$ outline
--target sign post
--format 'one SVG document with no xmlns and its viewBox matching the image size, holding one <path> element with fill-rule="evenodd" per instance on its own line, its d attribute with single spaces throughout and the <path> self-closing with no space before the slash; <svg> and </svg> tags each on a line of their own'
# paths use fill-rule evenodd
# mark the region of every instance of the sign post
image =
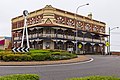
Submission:
<svg viewBox="0 0 120 80">
<path fill-rule="evenodd" d="M 14 47 L 12 48 L 12 52 L 15 52 L 13 53 L 18 52 L 29 52 L 29 47 L 30 49 L 29 43 L 28 34 L 27 25 L 27 21 L 28 11 L 26 10 L 23 11 L 24 23 L 23 33 L 22 40 L 21 47 Z M 27 46 L 23 47 L 24 40 L 25 36 L 25 32 L 26 34 Z"/>
<path fill-rule="evenodd" d="M 78 47 L 81 48 L 82 48 L 82 44 L 79 44 Z"/>
<path fill-rule="evenodd" d="M 106 42 L 106 45 L 107 47 L 111 45 L 110 44 L 109 42 Z"/>
<path fill-rule="evenodd" d="M 26 33 L 27 45 L 28 48 L 30 48 L 29 43 L 28 34 L 27 25 L 27 21 L 28 11 L 26 10 L 23 11 L 24 20 L 24 24 L 23 33 L 22 40 L 21 47 L 23 47 L 24 38 L 26 38 L 24 36 L 26 31 Z"/>
<path fill-rule="evenodd" d="M 105 44 L 107 47 L 107 52 L 108 56 L 110 53 L 108 53 L 109 49 L 108 48 L 110 45 L 111 44 L 107 41 Z"/>
</svg>

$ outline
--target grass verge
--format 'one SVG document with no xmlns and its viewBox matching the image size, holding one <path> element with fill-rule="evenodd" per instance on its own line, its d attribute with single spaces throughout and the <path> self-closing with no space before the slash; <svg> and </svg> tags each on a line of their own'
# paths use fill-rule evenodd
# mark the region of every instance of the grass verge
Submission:
<svg viewBox="0 0 120 80">
<path fill-rule="evenodd" d="M 12 74 L 14 75 L 1 76 L 0 75 L 0 80 L 39 80 L 39 76 L 36 74 Z"/>
<path fill-rule="evenodd" d="M 87 77 L 75 78 L 65 79 L 68 80 L 120 80 L 120 78 L 109 76 L 89 76 Z"/>
</svg>

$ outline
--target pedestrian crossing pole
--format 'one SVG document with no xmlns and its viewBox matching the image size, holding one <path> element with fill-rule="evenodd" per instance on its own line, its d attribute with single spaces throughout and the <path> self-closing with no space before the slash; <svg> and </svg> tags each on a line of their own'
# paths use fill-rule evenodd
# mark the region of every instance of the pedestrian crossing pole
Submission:
<svg viewBox="0 0 120 80">
<path fill-rule="evenodd" d="M 27 46 L 29 48 L 30 48 L 29 44 L 28 33 L 27 27 L 27 23 L 28 11 L 26 10 L 23 11 L 24 23 L 23 33 L 22 40 L 21 47 L 23 47 L 24 37 L 25 39 L 25 32 L 26 34 Z"/>
</svg>

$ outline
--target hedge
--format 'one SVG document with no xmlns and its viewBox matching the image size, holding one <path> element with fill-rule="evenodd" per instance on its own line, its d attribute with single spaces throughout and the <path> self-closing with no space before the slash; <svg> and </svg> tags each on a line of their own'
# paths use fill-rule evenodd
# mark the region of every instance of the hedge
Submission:
<svg viewBox="0 0 120 80">
<path fill-rule="evenodd" d="M 39 61 L 43 61 L 49 59 L 50 55 L 48 54 L 31 54 L 32 60 Z"/>
<path fill-rule="evenodd" d="M 13 74 L 15 75 L 2 76 L 0 76 L 0 80 L 39 80 L 39 76 L 36 74 Z"/>
<path fill-rule="evenodd" d="M 3 58 L 4 61 L 28 61 L 32 60 L 32 57 L 30 55 L 24 54 L 7 54 L 9 55 L 4 55 Z"/>
<path fill-rule="evenodd" d="M 68 80 L 120 80 L 120 78 L 118 78 L 110 76 L 91 76 L 87 77 L 75 78 L 65 79 Z"/>
<path fill-rule="evenodd" d="M 5 50 L 0 49 L 0 52 Z"/>
<path fill-rule="evenodd" d="M 2 55 L 0 55 L 0 60 L 2 60 Z"/>
<path fill-rule="evenodd" d="M 65 52 L 63 53 L 56 52 L 51 54 L 53 59 L 56 60 L 60 60 L 67 59 L 76 58 L 77 56 L 77 55 Z"/>
<path fill-rule="evenodd" d="M 35 49 L 31 49 L 30 52 L 31 53 L 46 53 L 59 52 L 67 52 L 64 50 L 56 50 L 46 49 L 48 50 L 44 49 L 36 50 Z"/>
<path fill-rule="evenodd" d="M 77 55 L 69 53 L 65 53 L 55 52 L 57 53 L 45 54 L 31 54 L 32 58 L 32 60 L 38 61 L 51 60 L 63 60 L 67 59 L 76 58 L 77 56 Z"/>
<path fill-rule="evenodd" d="M 67 59 L 76 58 L 77 56 L 77 55 L 70 53 L 69 53 L 65 51 L 60 51 L 56 50 L 58 51 L 54 50 L 32 50 L 32 53 L 31 51 L 27 53 L 13 53 L 9 51 L 7 52 L 0 52 L 0 60 L 7 61 L 31 61 L 31 60 L 35 61 L 39 61 L 52 60 L 63 60 Z"/>
<path fill-rule="evenodd" d="M 30 50 L 30 53 L 50 53 L 50 50 L 32 50 L 34 49 Z"/>
<path fill-rule="evenodd" d="M 34 54 L 29 54 L 31 55 L 25 54 L 5 54 L 7 55 L 0 56 L 1 60 L 6 61 L 31 61 L 31 60 L 35 61 L 39 61 L 52 60 L 63 60 L 67 59 L 76 58 L 77 56 L 77 55 L 69 53 L 58 53 L 44 54 L 46 53 L 42 54 L 40 53 L 36 53 Z"/>
<path fill-rule="evenodd" d="M 0 60 L 3 60 L 3 56 L 6 55 L 7 55 L 12 53 L 9 51 L 5 52 L 7 51 L 3 51 L 1 52 L 0 53 Z"/>
</svg>

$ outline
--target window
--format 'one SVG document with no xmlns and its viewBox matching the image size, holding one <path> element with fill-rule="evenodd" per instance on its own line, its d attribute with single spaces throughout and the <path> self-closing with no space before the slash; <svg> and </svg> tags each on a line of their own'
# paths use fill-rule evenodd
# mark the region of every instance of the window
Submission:
<svg viewBox="0 0 120 80">
<path fill-rule="evenodd" d="M 51 34 L 51 28 L 46 28 L 45 31 L 46 29 L 46 34 Z"/>
</svg>

